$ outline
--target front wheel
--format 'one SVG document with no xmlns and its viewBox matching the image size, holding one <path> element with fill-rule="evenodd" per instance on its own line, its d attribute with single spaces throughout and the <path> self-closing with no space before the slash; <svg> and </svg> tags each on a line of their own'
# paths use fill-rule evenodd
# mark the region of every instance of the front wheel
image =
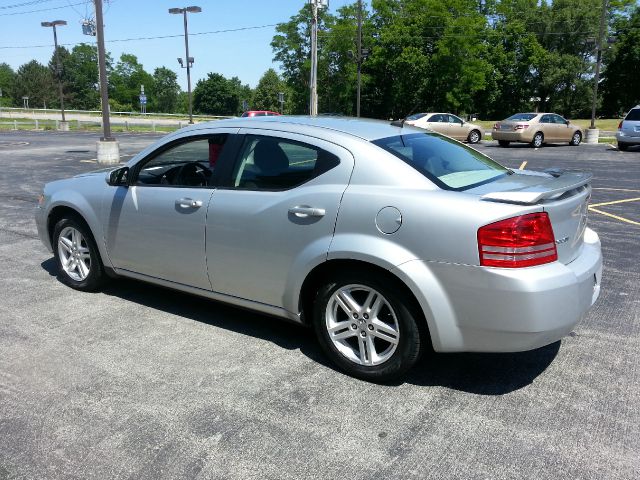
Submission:
<svg viewBox="0 0 640 480">
<path fill-rule="evenodd" d="M 575 132 L 573 135 L 571 140 L 570 143 L 571 146 L 576 146 L 580 145 L 582 138 L 582 136 L 580 132 Z"/>
<path fill-rule="evenodd" d="M 467 139 L 469 144 L 474 144 L 478 143 L 481 139 L 481 135 L 479 131 L 477 130 L 472 130 L 469 134 Z"/>
<path fill-rule="evenodd" d="M 410 307 L 411 303 L 404 294 L 387 284 L 380 283 L 364 275 L 343 275 L 324 284 L 318 291 L 314 307 L 314 328 L 322 348 L 332 361 L 341 369 L 352 376 L 371 381 L 387 381 L 403 373 L 416 363 L 423 347 L 417 317 Z"/>
<path fill-rule="evenodd" d="M 98 289 L 106 279 L 104 269 L 97 247 L 89 229 L 83 221 L 73 216 L 60 219 L 55 226 L 53 236 L 54 254 L 58 269 L 58 278 L 65 284 L 75 289 L 85 291 L 93 291 Z"/>
<path fill-rule="evenodd" d="M 541 132 L 537 132 L 534 136 L 531 142 L 531 146 L 535 148 L 539 148 L 542 147 L 544 141 L 544 137 L 542 133 Z"/>
</svg>

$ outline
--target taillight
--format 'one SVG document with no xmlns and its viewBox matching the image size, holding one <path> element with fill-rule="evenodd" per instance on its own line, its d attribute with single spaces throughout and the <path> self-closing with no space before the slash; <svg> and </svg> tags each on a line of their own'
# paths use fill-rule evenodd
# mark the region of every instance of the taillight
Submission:
<svg viewBox="0 0 640 480">
<path fill-rule="evenodd" d="M 514 130 L 526 129 L 530 126 L 527 124 L 519 124 L 514 127 Z"/>
<path fill-rule="evenodd" d="M 624 120 L 620 121 L 619 125 L 618 126 L 618 130 L 622 129 L 623 121 Z"/>
<path fill-rule="evenodd" d="M 513 268 L 533 266 L 552 262 L 558 259 L 553 230 L 547 212 L 543 212 L 524 215 L 507 219 L 481 227 L 477 232 L 480 265 L 485 266 Z"/>
</svg>

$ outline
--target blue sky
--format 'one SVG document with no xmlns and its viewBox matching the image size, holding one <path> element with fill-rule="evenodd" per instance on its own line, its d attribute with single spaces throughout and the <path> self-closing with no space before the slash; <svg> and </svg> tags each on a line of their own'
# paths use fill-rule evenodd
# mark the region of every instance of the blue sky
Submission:
<svg viewBox="0 0 640 480">
<path fill-rule="evenodd" d="M 182 16 L 168 14 L 168 8 L 195 5 L 202 7 L 202 14 L 189 14 L 190 54 L 196 59 L 192 73 L 193 84 L 209 72 L 217 72 L 229 77 L 235 76 L 254 87 L 263 73 L 270 67 L 279 68 L 272 60 L 273 56 L 270 43 L 275 31 L 274 26 L 241 31 L 201 35 L 196 33 L 276 24 L 286 21 L 306 4 L 308 0 L 187 0 L 182 2 L 173 0 L 112 0 L 104 3 L 106 48 L 116 60 L 122 52 L 135 54 L 150 74 L 156 67 L 165 66 L 177 72 L 181 86 L 186 90 L 186 70 L 179 68 L 176 57 L 184 57 L 184 37 L 116 42 L 112 40 L 165 35 L 183 35 Z M 82 35 L 81 22 L 84 17 L 93 15 L 93 2 L 89 0 L 0 0 L 0 63 L 6 62 L 15 69 L 33 59 L 47 63 L 53 52 L 53 35 L 50 28 L 41 28 L 40 21 L 66 20 L 69 25 L 58 28 L 58 40 L 60 44 L 68 43 L 95 42 L 95 37 Z M 330 10 L 333 11 L 356 0 L 330 0 Z M 46 45 L 40 48 L 2 48 L 2 47 Z M 46 9 L 31 13 L 21 13 Z"/>
</svg>

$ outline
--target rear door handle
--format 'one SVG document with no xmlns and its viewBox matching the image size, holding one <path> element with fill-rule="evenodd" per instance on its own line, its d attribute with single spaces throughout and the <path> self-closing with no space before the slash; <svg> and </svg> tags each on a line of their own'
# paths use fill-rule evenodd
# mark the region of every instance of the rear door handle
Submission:
<svg viewBox="0 0 640 480">
<path fill-rule="evenodd" d="M 194 200 L 190 198 L 183 198 L 176 200 L 175 205 L 181 208 L 198 208 L 202 206 L 203 202 L 200 200 Z"/>
<path fill-rule="evenodd" d="M 312 207 L 304 205 L 292 207 L 288 210 L 290 214 L 292 214 L 300 218 L 313 217 L 323 217 L 326 213 L 325 209 Z"/>
</svg>

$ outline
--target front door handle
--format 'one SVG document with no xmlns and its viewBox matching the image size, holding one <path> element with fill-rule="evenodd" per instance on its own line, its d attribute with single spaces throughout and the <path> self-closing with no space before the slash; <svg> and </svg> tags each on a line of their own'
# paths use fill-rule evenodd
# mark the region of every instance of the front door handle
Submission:
<svg viewBox="0 0 640 480">
<path fill-rule="evenodd" d="M 315 217 L 323 217 L 326 213 L 325 209 L 312 207 L 305 205 L 298 206 L 292 207 L 288 210 L 290 214 L 292 214 L 300 218 Z"/>
<path fill-rule="evenodd" d="M 175 203 L 177 207 L 184 208 L 198 208 L 202 206 L 203 202 L 200 200 L 194 200 L 190 198 L 183 198 L 176 200 L 176 202 Z"/>
</svg>

